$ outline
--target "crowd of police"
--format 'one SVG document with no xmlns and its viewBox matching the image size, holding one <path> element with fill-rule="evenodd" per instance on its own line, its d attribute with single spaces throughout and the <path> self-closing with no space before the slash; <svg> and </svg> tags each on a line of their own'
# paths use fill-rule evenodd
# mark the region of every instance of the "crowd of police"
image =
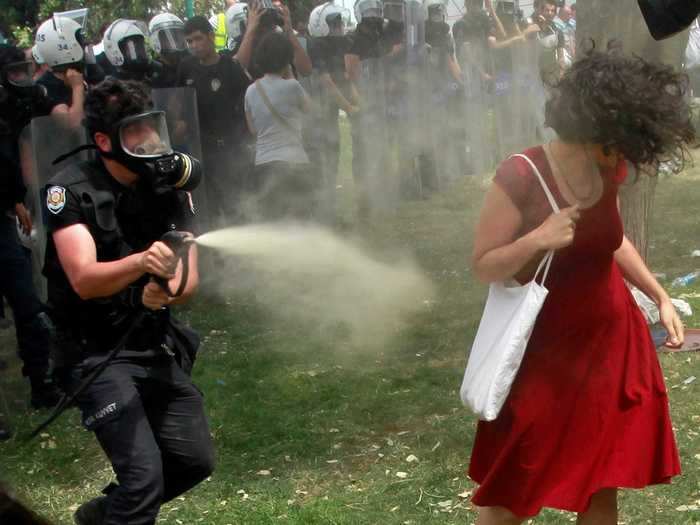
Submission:
<svg viewBox="0 0 700 525">
<path fill-rule="evenodd" d="M 553 0 L 539 0 L 532 18 L 524 18 L 513 1 L 465 0 L 465 15 L 450 28 L 444 0 L 358 0 L 355 5 L 356 27 L 351 31 L 350 12 L 332 1 L 316 6 L 306 23 L 294 30 L 289 10 L 278 2 L 235 3 L 209 20 L 198 15 L 185 21 L 170 13 L 159 14 L 148 23 L 120 18 L 103 29 L 100 42 L 92 45 L 84 37 L 85 13 L 58 13 L 37 27 L 34 47 L 26 51 L 12 45 L 0 46 L 0 146 L 2 197 L 0 220 L 0 292 L 12 310 L 23 372 L 31 384 L 31 405 L 36 409 L 76 405 L 113 465 L 118 482 L 78 509 L 75 519 L 78 524 L 154 524 L 160 505 L 187 490 L 212 473 L 214 459 L 201 396 L 189 377 L 198 345 L 197 335 L 174 318 L 169 307 L 191 298 L 198 285 L 197 255 L 190 234 L 252 220 L 243 202 L 247 195 L 255 196 L 254 136 L 245 108 L 246 91 L 266 72 L 256 54 L 269 35 L 282 34 L 290 41 L 291 76 L 299 81 L 313 102 L 301 134 L 313 185 L 308 190 L 312 217 L 333 225 L 341 144 L 341 114 L 347 117 L 352 145 L 352 169 L 358 213 L 362 217 L 392 209 L 400 199 L 424 198 L 463 174 L 484 172 L 493 162 L 544 137 L 544 73 L 558 75 L 573 60 L 575 13 Z M 0 440 L 12 436 L 7 421 L 0 417 Z"/>
</svg>

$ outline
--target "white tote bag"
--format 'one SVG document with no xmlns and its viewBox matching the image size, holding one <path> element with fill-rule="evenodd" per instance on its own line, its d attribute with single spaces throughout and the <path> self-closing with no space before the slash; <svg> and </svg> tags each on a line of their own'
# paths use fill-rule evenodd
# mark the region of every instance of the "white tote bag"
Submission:
<svg viewBox="0 0 700 525">
<path fill-rule="evenodd" d="M 491 283 L 483 315 L 469 356 L 460 392 L 463 403 L 474 411 L 482 420 L 489 421 L 496 419 L 507 397 L 516 374 L 519 368 L 538 315 L 548 294 L 548 290 L 544 286 L 554 254 L 552 250 L 546 254 L 541 262 L 532 281 L 522 286 L 506 286 L 506 282 Z M 532 161 L 525 155 L 518 154 L 512 156 L 523 158 L 528 162 L 539 181 L 555 213 L 559 212 L 559 208 L 539 171 Z"/>
</svg>

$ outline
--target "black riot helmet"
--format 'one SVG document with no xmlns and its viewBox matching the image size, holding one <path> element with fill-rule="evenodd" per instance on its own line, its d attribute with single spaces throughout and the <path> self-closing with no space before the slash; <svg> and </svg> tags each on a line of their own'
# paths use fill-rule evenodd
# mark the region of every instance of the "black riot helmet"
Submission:
<svg viewBox="0 0 700 525">
<path fill-rule="evenodd" d="M 0 47 L 0 101 L 9 97 L 14 97 L 25 100 L 28 99 L 33 100 L 40 97 L 45 96 L 46 92 L 44 87 L 34 83 L 33 77 L 35 72 L 35 67 L 33 61 L 26 59 L 24 53 L 16 47 L 11 45 L 3 44 Z"/>
<path fill-rule="evenodd" d="M 657 40 L 665 39 L 685 29 L 697 18 L 700 13 L 700 0 L 638 0 L 639 6 L 652 36 Z"/>
</svg>

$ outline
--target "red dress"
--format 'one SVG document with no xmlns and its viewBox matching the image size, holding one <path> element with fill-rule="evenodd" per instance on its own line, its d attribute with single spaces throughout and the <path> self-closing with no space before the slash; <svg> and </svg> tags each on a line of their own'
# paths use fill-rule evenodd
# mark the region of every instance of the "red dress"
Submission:
<svg viewBox="0 0 700 525">
<path fill-rule="evenodd" d="M 626 173 L 624 165 L 604 174 L 604 195 L 596 205 L 582 212 L 572 245 L 556 253 L 546 285 L 550 292 L 540 314 L 512 389 L 498 418 L 492 422 L 479 422 L 468 475 L 480 485 L 472 501 L 477 506 L 502 506 L 521 517 L 535 516 L 543 506 L 582 513 L 588 509 L 591 496 L 602 488 L 638 488 L 666 482 L 680 473 L 680 463 L 669 415 L 668 398 L 656 352 L 645 320 L 622 279 L 621 271 L 612 256 L 623 240 L 623 230 L 616 203 L 618 185 Z M 523 234 L 539 226 L 552 212 L 537 178 L 523 159 L 512 158 L 501 164 L 494 179 L 520 209 L 524 218 Z M 537 146 L 524 152 L 537 166 L 561 208 L 568 207 L 557 187 L 543 149 Z"/>
</svg>

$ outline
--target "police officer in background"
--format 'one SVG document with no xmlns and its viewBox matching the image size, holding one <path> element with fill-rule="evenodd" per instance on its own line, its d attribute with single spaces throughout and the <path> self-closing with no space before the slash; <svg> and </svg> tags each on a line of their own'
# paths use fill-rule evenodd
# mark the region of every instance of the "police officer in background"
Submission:
<svg viewBox="0 0 700 525">
<path fill-rule="evenodd" d="M 244 67 L 230 51 L 217 52 L 214 41 L 214 32 L 206 18 L 197 15 L 186 21 L 184 31 L 186 41 L 192 55 L 182 61 L 179 68 L 177 85 L 192 88 L 196 91 L 204 165 L 207 175 L 205 187 L 209 228 L 241 221 L 241 212 L 238 202 L 245 185 L 247 175 L 251 168 L 252 160 L 248 146 L 251 139 L 246 127 L 243 101 L 250 79 Z"/>
<path fill-rule="evenodd" d="M 357 0 L 355 4 L 355 13 L 358 24 L 352 39 L 352 44 L 345 57 L 348 78 L 351 83 L 353 102 L 360 110 L 351 117 L 352 149 L 352 171 L 357 194 L 358 214 L 361 218 L 365 218 L 370 214 L 373 203 L 371 199 L 378 181 L 385 176 L 388 134 L 386 119 L 386 94 L 384 60 L 389 51 L 384 32 L 384 19 L 382 2 L 378 0 Z"/>
<path fill-rule="evenodd" d="M 29 378 L 31 385 L 31 405 L 35 408 L 53 407 L 58 400 L 59 394 L 49 375 L 50 333 L 43 306 L 38 298 L 33 284 L 31 255 L 22 245 L 18 237 L 18 228 L 28 236 L 32 230 L 32 219 L 24 203 L 27 190 L 23 180 L 20 164 L 20 133 L 32 117 L 48 113 L 50 109 L 45 90 L 33 83 L 33 63 L 25 59 L 23 52 L 14 46 L 0 45 L 0 167 L 0 262 L 0 295 L 6 298 L 13 312 L 20 358 L 24 361 L 23 375 Z M 0 438 L 8 436 L 9 432 L 0 428 Z"/>
<path fill-rule="evenodd" d="M 83 73 L 85 56 L 84 47 L 85 43 L 81 26 L 71 18 L 55 16 L 41 24 L 37 31 L 36 38 L 37 51 L 49 69 L 36 82 L 45 87 L 50 101 L 52 115 L 63 115 L 71 127 L 79 127 L 83 117 L 83 106 L 86 89 Z"/>
<path fill-rule="evenodd" d="M 456 58 L 454 41 L 447 20 L 447 0 L 425 0 L 424 4 L 426 11 L 425 36 L 428 52 L 428 77 L 431 109 L 429 113 L 430 125 L 435 152 L 435 159 L 437 174 L 440 179 L 450 180 L 465 173 L 466 163 L 463 146 L 466 141 L 462 104 L 463 98 L 463 83 L 462 72 Z"/>
<path fill-rule="evenodd" d="M 124 19 L 116 19 L 105 31 L 102 42 L 104 53 L 112 68 L 111 76 L 124 80 L 134 80 L 146 83 L 150 86 L 167 83 L 168 77 L 164 78 L 169 72 L 172 76 L 172 71 L 164 71 L 163 63 L 152 60 L 149 50 L 148 28 L 144 22 L 138 20 Z"/>
<path fill-rule="evenodd" d="M 184 35 L 184 23 L 178 16 L 168 13 L 163 13 L 153 17 L 149 23 L 149 34 L 151 44 L 159 59 L 160 67 L 152 79 L 151 84 L 153 88 L 172 88 L 177 86 L 177 71 L 181 60 L 187 56 L 187 48 Z"/>
<path fill-rule="evenodd" d="M 335 217 L 335 198 L 340 149 L 339 108 L 349 115 L 353 115 L 359 108 L 354 105 L 350 85 L 346 76 L 345 57 L 352 45 L 352 41 L 345 33 L 345 26 L 349 22 L 350 12 L 331 1 L 315 7 L 310 16 L 308 29 L 311 36 L 309 48 L 309 54 L 316 74 L 312 77 L 314 82 L 319 84 L 318 95 L 320 107 L 319 118 L 313 122 L 314 126 L 312 137 L 315 148 L 307 148 L 318 152 L 318 158 L 310 160 L 320 171 L 319 180 L 324 180 L 325 187 L 324 206 L 327 217 L 332 223 Z"/>
<path fill-rule="evenodd" d="M 176 286 L 187 271 L 170 248 L 158 239 L 169 230 L 190 231 L 194 213 L 188 189 L 193 189 L 201 175 L 197 160 L 171 150 L 163 112 L 153 111 L 144 85 L 109 78 L 91 90 L 85 101 L 85 124 L 99 157 L 95 161 L 71 164 L 48 182 L 46 202 L 49 234 L 44 272 L 48 280 L 49 297 L 68 391 L 73 391 L 115 346 L 122 349 L 97 378 L 76 399 L 85 428 L 94 432 L 120 482 L 105 489 L 105 494 L 82 505 L 75 514 L 76 524 L 154 524 L 161 504 L 179 496 L 210 475 L 213 469 L 213 450 L 201 394 L 191 381 L 189 372 L 198 341 L 196 334 L 180 326 L 171 316 L 170 307 L 191 298 L 198 286 L 197 255 L 194 246 L 188 255 L 189 273 L 181 296 L 173 300 L 150 276 L 157 276 Z"/>
</svg>

